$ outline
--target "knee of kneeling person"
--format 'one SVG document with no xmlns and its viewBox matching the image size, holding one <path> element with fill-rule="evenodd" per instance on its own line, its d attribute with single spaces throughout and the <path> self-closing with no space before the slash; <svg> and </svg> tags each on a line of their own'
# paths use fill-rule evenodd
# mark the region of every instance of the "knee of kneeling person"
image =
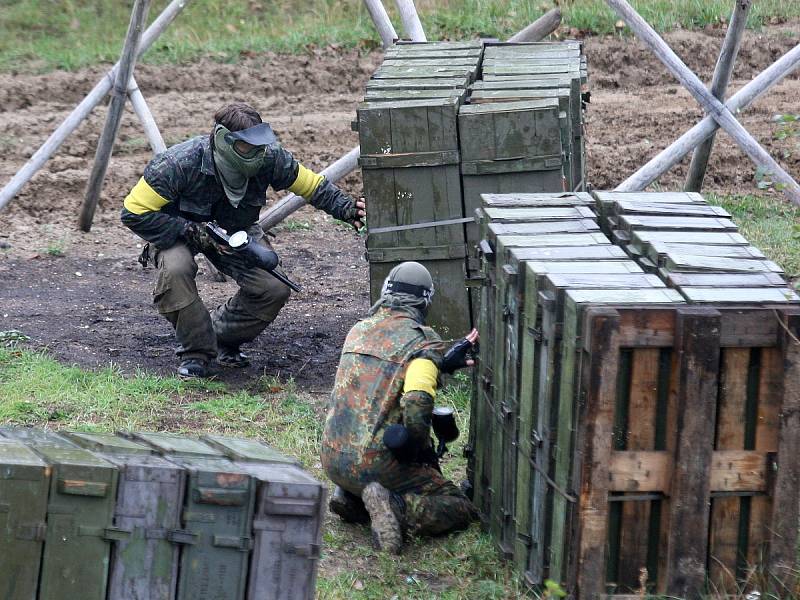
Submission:
<svg viewBox="0 0 800 600">
<path fill-rule="evenodd" d="M 172 278 L 188 278 L 193 279 L 197 276 L 198 267 L 190 251 L 184 246 L 174 246 L 166 251 L 162 251 L 158 266 Z"/>
<path fill-rule="evenodd" d="M 263 275 L 249 280 L 243 283 L 241 287 L 242 291 L 249 296 L 265 301 L 282 305 L 288 301 L 291 291 L 288 287 L 271 275 L 264 273 Z"/>
</svg>

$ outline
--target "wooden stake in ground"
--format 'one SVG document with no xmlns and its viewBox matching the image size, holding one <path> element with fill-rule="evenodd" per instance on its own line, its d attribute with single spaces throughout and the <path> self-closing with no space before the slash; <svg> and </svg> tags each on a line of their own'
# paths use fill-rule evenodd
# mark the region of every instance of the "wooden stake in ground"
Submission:
<svg viewBox="0 0 800 600">
<path fill-rule="evenodd" d="M 520 31 L 506 41 L 513 43 L 526 42 L 537 42 L 543 39 L 552 33 L 560 26 L 561 20 L 561 12 L 559 8 L 554 8 L 549 11 Z"/>
<path fill-rule="evenodd" d="M 413 0 L 396 0 L 396 4 L 407 36 L 414 42 L 426 42 L 427 39 L 416 9 Z"/>
<path fill-rule="evenodd" d="M 35 153 L 29 160 L 0 191 L 0 210 L 2 210 L 21 189 L 46 162 L 65 140 L 81 123 L 112 88 L 120 64 L 116 64 L 107 75 L 102 78 L 90 92 Z M 137 58 L 147 51 L 161 34 L 191 0 L 172 0 L 157 19 L 151 24 L 141 37 L 141 41 L 137 51 Z"/>
<path fill-rule="evenodd" d="M 90 231 L 94 215 L 99 199 L 103 182 L 111 156 L 114 142 L 118 132 L 127 96 L 128 85 L 135 67 L 136 53 L 149 5 L 149 0 L 135 0 L 127 33 L 115 80 L 104 128 L 99 140 L 93 168 L 88 181 L 85 195 L 78 219 L 78 227 L 85 232 Z"/>
<path fill-rule="evenodd" d="M 129 82 L 127 91 L 133 108 L 143 126 L 146 136 L 155 155 L 166 150 L 166 146 L 160 133 L 150 110 L 136 82 L 135 78 L 132 75 Z"/>
<path fill-rule="evenodd" d="M 715 69 L 710 90 L 713 96 L 724 102 L 726 90 L 731 77 L 750 9 L 752 4 L 751 0 L 736 0 L 726 35 Z M 688 191 L 700 192 L 706 171 L 709 158 L 714 142 L 715 134 L 711 134 L 695 151 L 693 155 L 684 189 Z"/>
<path fill-rule="evenodd" d="M 383 5 L 381 0 L 364 0 L 364 3 L 376 28 L 381 38 L 383 48 L 385 49 L 391 46 L 399 38 Z"/>
<path fill-rule="evenodd" d="M 625 192 L 640 191 L 644 189 L 675 165 L 688 153 L 717 130 L 720 126 L 712 117 L 707 116 L 620 184 L 614 191 Z M 800 66 L 800 45 L 798 45 L 771 65 L 729 99 L 725 105 L 733 114 L 745 108 L 794 70 Z"/>
<path fill-rule="evenodd" d="M 645 42 L 670 71 L 695 98 L 703 108 L 734 140 L 756 164 L 772 176 L 780 185 L 785 195 L 794 203 L 800 206 L 800 187 L 793 179 L 757 142 L 718 99 L 714 98 L 699 79 L 680 59 L 663 40 L 625 0 L 606 0 L 609 5 L 620 15 L 639 38 Z"/>
</svg>

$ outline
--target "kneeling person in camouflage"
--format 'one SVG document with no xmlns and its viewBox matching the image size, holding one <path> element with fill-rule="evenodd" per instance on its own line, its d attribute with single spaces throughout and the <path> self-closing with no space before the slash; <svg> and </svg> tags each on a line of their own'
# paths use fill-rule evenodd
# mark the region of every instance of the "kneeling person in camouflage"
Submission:
<svg viewBox="0 0 800 600">
<path fill-rule="evenodd" d="M 406 262 L 394 268 L 385 281 L 380 300 L 372 307 L 369 317 L 356 324 L 350 331 L 343 346 L 323 435 L 321 459 L 328 476 L 338 486 L 331 503 L 332 510 L 348 521 L 371 521 L 374 544 L 380 549 L 395 553 L 401 551 L 403 535 L 435 535 L 465 528 L 477 515 L 474 506 L 455 484 L 441 474 L 431 438 L 431 419 L 440 373 L 453 371 L 470 363 L 465 352 L 445 361 L 445 345 L 437 334 L 423 323 L 433 295 L 433 282 L 427 269 L 418 263 Z M 384 444 L 384 432 L 396 425 L 403 425 L 409 436 L 402 458 Z M 473 331 L 467 339 L 473 344 L 478 338 Z"/>
<path fill-rule="evenodd" d="M 288 189 L 336 218 L 350 223 L 358 230 L 365 214 L 363 201 L 356 202 L 323 177 L 302 166 L 278 143 L 275 135 L 256 110 L 243 102 L 222 107 L 215 115 L 212 133 L 196 137 L 168 149 L 151 160 L 142 177 L 125 199 L 121 217 L 123 223 L 148 242 L 140 260 L 144 265 L 152 259 L 159 270 L 153 298 L 158 310 L 174 327 L 178 343 L 179 375 L 185 378 L 209 376 L 209 364 L 215 357 L 221 366 L 241 367 L 248 365 L 248 359 L 240 350 L 241 344 L 252 341 L 274 319 L 289 297 L 289 288 L 264 269 L 253 266 L 207 233 L 205 223 L 213 220 L 229 234 L 245 230 L 254 243 L 270 248 L 258 223 L 260 209 L 265 205 L 268 186 L 278 190 Z M 198 269 L 194 256 L 203 253 L 216 268 L 236 281 L 240 289 L 232 298 L 209 314 L 198 295 L 195 279 Z M 277 256 L 270 252 L 271 262 L 277 263 Z"/>
</svg>

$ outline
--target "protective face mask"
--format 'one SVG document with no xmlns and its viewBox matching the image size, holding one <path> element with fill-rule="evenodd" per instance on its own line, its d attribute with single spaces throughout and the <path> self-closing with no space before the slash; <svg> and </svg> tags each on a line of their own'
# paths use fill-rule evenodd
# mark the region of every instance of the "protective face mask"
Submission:
<svg viewBox="0 0 800 600">
<path fill-rule="evenodd" d="M 224 139 L 226 134 L 230 133 L 228 129 L 221 125 L 217 124 L 214 130 L 214 145 L 213 156 L 217 171 L 227 197 L 233 206 L 237 207 L 246 193 L 248 178 L 257 175 L 266 162 L 266 147 L 255 147 L 244 156 L 235 150 L 233 145 Z"/>
</svg>

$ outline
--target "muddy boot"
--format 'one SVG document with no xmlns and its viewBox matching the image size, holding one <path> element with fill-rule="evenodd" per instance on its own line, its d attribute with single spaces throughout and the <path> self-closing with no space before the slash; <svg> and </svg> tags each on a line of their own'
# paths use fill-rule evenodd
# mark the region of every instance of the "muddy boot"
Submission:
<svg viewBox="0 0 800 600">
<path fill-rule="evenodd" d="M 362 499 L 370 517 L 373 544 L 375 548 L 393 554 L 400 554 L 403 540 L 401 522 L 393 506 L 391 492 L 377 482 L 372 482 L 365 487 L 362 493 Z"/>
<path fill-rule="evenodd" d="M 345 522 L 352 523 L 367 524 L 370 520 L 369 514 L 360 498 L 338 486 L 337 485 L 329 502 L 329 508 L 331 512 L 339 516 Z"/>
<path fill-rule="evenodd" d="M 212 376 L 212 373 L 208 366 L 208 362 L 202 359 L 196 358 L 190 358 L 181 361 L 177 371 L 178 376 L 182 379 L 186 379 L 207 378 Z"/>
<path fill-rule="evenodd" d="M 218 364 L 223 367 L 236 368 L 243 368 L 250 365 L 250 360 L 248 356 L 240 351 L 238 347 L 224 347 L 220 346 L 218 351 L 217 360 Z"/>
</svg>

